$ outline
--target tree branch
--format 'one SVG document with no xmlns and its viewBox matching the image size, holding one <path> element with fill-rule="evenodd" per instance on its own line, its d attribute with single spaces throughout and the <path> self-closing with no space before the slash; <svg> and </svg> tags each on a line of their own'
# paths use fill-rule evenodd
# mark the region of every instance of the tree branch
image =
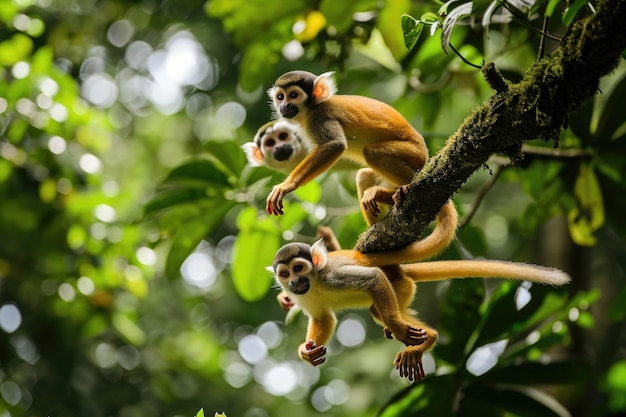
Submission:
<svg viewBox="0 0 626 417">
<path fill-rule="evenodd" d="M 600 78 L 615 69 L 626 46 L 626 0 L 603 1 L 597 13 L 573 24 L 562 41 L 560 48 L 549 57 L 537 60 L 517 85 L 506 81 L 492 63 L 487 63 L 481 72 L 496 93 L 485 103 L 473 111 L 439 151 L 414 178 L 410 191 L 398 209 L 392 209 L 384 219 L 363 233 L 354 248 L 366 253 L 404 246 L 419 239 L 420 235 L 445 203 L 477 169 L 483 166 L 491 155 L 497 152 L 506 154 L 514 161 L 520 161 L 523 142 L 538 138 L 558 142 L 560 130 L 565 127 L 570 113 L 579 108 L 598 91 Z"/>
</svg>

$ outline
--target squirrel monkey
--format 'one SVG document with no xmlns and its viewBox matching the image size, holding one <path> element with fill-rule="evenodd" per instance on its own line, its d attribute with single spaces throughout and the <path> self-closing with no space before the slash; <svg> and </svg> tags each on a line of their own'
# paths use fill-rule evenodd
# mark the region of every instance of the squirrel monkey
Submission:
<svg viewBox="0 0 626 417">
<path fill-rule="evenodd" d="M 397 354 L 394 364 L 400 375 L 412 381 L 421 379 L 425 377 L 422 361 L 423 354 L 435 345 L 438 335 L 436 331 L 415 317 L 415 313 L 410 307 L 416 291 L 415 282 L 445 280 L 450 278 L 493 277 L 523 280 L 554 285 L 565 285 L 570 279 L 567 274 L 557 269 L 522 263 L 488 260 L 462 260 L 410 263 L 422 258 L 431 250 L 424 243 L 431 235 L 403 249 L 374 253 L 363 253 L 353 250 L 341 250 L 331 230 L 326 228 L 319 231 L 324 237 L 311 246 L 303 243 L 290 243 L 277 250 L 272 268 L 276 280 L 284 291 L 277 297 L 283 309 L 288 310 L 296 303 L 309 318 L 306 340 L 298 349 L 299 357 L 315 366 L 324 363 L 326 351 L 325 345 L 333 334 L 336 323 L 335 313 L 344 309 L 370 306 L 370 313 L 385 326 L 384 333 L 389 338 L 395 337 L 406 345 L 405 349 Z M 332 252 L 328 252 L 323 240 L 330 242 Z M 446 218 L 447 214 L 439 212 L 438 227 L 442 217 Z M 447 205 L 441 211 L 451 210 Z"/>
<path fill-rule="evenodd" d="M 260 166 L 264 165 L 275 170 L 288 173 L 292 171 L 306 156 L 310 151 L 310 145 L 298 135 L 296 127 L 285 120 L 274 120 L 265 124 L 259 128 L 254 137 L 252 142 L 247 142 L 241 146 L 251 166 Z"/>
<path fill-rule="evenodd" d="M 392 106 L 368 97 L 353 95 L 337 95 L 332 71 L 317 75 L 305 71 L 291 71 L 280 76 L 268 91 L 275 115 L 299 123 L 305 136 L 313 143 L 314 148 L 291 172 L 287 179 L 273 188 L 267 199 L 267 213 L 278 215 L 283 213 L 283 197 L 327 170 L 343 157 L 368 168 L 361 169 L 356 176 L 361 208 L 368 224 L 372 226 L 380 212 L 377 203 L 398 205 L 408 190 L 408 185 L 414 176 L 424 165 L 428 157 L 428 150 L 421 134 Z M 391 184 L 394 188 L 388 188 L 385 183 Z"/>
</svg>

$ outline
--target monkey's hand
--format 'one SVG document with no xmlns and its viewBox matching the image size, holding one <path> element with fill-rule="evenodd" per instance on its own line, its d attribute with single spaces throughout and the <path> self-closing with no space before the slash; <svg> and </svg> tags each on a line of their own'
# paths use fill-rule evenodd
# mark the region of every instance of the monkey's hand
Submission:
<svg viewBox="0 0 626 417">
<path fill-rule="evenodd" d="M 299 357 L 315 366 L 322 365 L 325 361 L 326 347 L 323 345 L 317 346 L 313 340 L 309 340 L 309 341 L 299 346 Z"/>
<path fill-rule="evenodd" d="M 399 207 L 400 204 L 408 193 L 410 189 L 410 185 L 406 184 L 399 187 L 393 195 L 392 198 L 396 207 Z"/>
<path fill-rule="evenodd" d="M 277 295 L 277 300 L 281 308 L 285 311 L 289 311 L 295 304 L 289 297 L 286 292 L 283 291 Z"/>
<path fill-rule="evenodd" d="M 281 215 L 283 214 L 283 197 L 288 193 L 296 189 L 296 188 L 293 184 L 286 182 L 281 183 L 281 184 L 274 186 L 272 190 L 267 198 L 266 202 L 267 204 L 266 209 L 268 214 Z"/>
<path fill-rule="evenodd" d="M 398 353 L 394 361 L 394 366 L 399 372 L 400 377 L 405 377 L 410 381 L 419 381 L 425 377 L 425 373 L 423 368 L 422 359 L 423 352 L 417 347 L 413 346 L 409 346 L 402 351 Z"/>
</svg>

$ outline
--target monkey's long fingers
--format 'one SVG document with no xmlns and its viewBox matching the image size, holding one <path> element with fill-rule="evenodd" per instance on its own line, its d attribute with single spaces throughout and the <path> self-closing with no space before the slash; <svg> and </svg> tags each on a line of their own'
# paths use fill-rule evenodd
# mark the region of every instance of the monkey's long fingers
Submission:
<svg viewBox="0 0 626 417">
<path fill-rule="evenodd" d="M 286 292 L 282 292 L 278 294 L 277 299 L 281 308 L 285 311 L 289 311 L 295 304 L 289 297 Z"/>
<path fill-rule="evenodd" d="M 404 198 L 407 194 L 409 192 L 410 186 L 411 185 L 407 184 L 399 187 L 398 188 L 392 197 L 396 207 L 400 207 L 399 206 L 404 199 Z"/>
<path fill-rule="evenodd" d="M 424 378 L 425 374 L 422 363 L 422 352 L 414 348 L 408 347 L 403 351 L 398 353 L 394 362 L 395 368 L 398 370 L 401 377 L 405 377 L 410 381 L 417 381 Z"/>
<path fill-rule="evenodd" d="M 275 186 L 267 198 L 266 203 L 267 201 L 266 211 L 267 209 L 268 214 L 281 215 L 283 214 L 283 197 L 285 193 L 280 186 Z"/>
<path fill-rule="evenodd" d="M 326 361 L 324 356 L 327 351 L 325 345 L 316 346 L 314 341 L 311 340 L 301 347 L 300 352 L 300 356 L 305 360 L 312 364 L 313 366 L 317 366 L 322 364 Z"/>
</svg>

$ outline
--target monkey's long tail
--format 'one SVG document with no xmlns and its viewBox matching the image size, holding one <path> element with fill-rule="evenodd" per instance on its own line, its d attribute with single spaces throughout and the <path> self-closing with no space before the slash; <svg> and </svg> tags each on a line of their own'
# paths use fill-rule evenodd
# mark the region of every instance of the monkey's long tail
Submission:
<svg viewBox="0 0 626 417">
<path fill-rule="evenodd" d="M 432 232 L 428 236 L 401 249 L 374 253 L 363 254 L 364 259 L 372 266 L 383 267 L 381 266 L 395 265 L 415 262 L 435 256 L 444 250 L 454 238 L 458 224 L 458 215 L 453 202 L 450 199 L 442 208 L 437 215 L 436 220 L 436 225 Z"/>
<path fill-rule="evenodd" d="M 401 265 L 403 272 L 413 280 L 419 282 L 444 280 L 454 278 L 489 277 L 522 280 L 553 285 L 563 285 L 570 281 L 569 275 L 559 269 L 517 262 L 490 260 L 451 260 L 449 261 L 435 261 Z"/>
</svg>

